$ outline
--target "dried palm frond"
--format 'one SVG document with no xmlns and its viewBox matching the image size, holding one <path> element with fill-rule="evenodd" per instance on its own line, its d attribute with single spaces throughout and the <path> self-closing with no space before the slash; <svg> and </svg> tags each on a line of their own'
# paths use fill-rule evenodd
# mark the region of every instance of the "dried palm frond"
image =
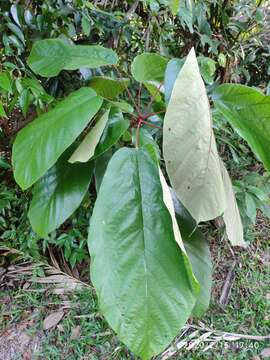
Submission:
<svg viewBox="0 0 270 360">
<path fill-rule="evenodd" d="M 187 324 L 182 330 L 180 335 L 176 338 L 174 342 L 162 355 L 162 360 L 166 360 L 177 354 L 181 349 L 191 350 L 197 348 L 201 348 L 202 352 L 206 352 L 220 342 L 229 342 L 236 341 L 242 339 L 250 340 L 255 341 L 263 341 L 270 340 L 270 334 L 265 336 L 251 335 L 242 334 L 225 332 L 209 328 L 199 320 L 198 325 L 191 324 Z"/>
<path fill-rule="evenodd" d="M 30 283 L 48 284 L 53 293 L 57 294 L 61 294 L 72 291 L 82 289 L 83 287 L 92 289 L 92 286 L 72 276 L 72 273 L 67 274 L 61 270 L 55 259 L 53 262 L 53 266 L 42 262 L 38 262 L 28 258 L 27 260 L 23 259 L 23 256 L 19 256 L 16 260 L 15 264 L 11 265 L 6 268 L 0 268 L 0 288 L 6 287 L 10 284 L 22 284 L 26 282 L 32 284 Z M 11 252 L 21 254 L 15 250 L 6 248 L 0 247 L 0 252 L 1 256 Z M 26 287 L 25 290 L 32 291 L 31 287 Z M 46 291 L 46 289 L 40 289 L 42 290 Z"/>
</svg>

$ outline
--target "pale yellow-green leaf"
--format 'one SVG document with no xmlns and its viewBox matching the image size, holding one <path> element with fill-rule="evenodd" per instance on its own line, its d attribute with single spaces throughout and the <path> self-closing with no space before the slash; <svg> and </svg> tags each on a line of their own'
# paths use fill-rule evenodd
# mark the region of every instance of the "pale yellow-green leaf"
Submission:
<svg viewBox="0 0 270 360">
<path fill-rule="evenodd" d="M 81 143 L 72 155 L 69 160 L 70 163 L 81 162 L 86 162 L 94 155 L 96 147 L 98 144 L 101 136 L 107 123 L 110 109 L 108 109 L 101 117 L 94 126 L 89 132 Z"/>
<path fill-rule="evenodd" d="M 160 168 L 159 167 L 159 172 L 161 187 L 162 185 L 163 195 L 163 201 L 167 208 L 171 216 L 173 228 L 175 239 L 181 249 L 184 253 L 186 253 L 181 236 L 175 215 L 173 200 L 171 194 L 170 190 L 167 184 L 163 174 Z"/>
<path fill-rule="evenodd" d="M 167 171 L 172 185 L 179 199 L 197 222 L 210 220 L 219 216 L 224 212 L 226 205 L 226 201 L 224 188 L 219 161 L 216 144 L 213 132 L 208 99 L 203 81 L 201 77 L 194 49 L 192 49 L 189 54 L 175 82 L 169 104 L 165 115 L 163 135 L 163 152 Z"/>
<path fill-rule="evenodd" d="M 170 189 L 160 168 L 159 169 L 159 175 L 160 181 L 162 188 L 163 197 L 163 201 L 167 208 L 170 214 L 172 222 L 172 226 L 175 240 L 179 246 L 183 254 L 183 259 L 185 263 L 187 271 L 190 277 L 197 285 L 199 289 L 200 285 L 195 276 L 192 270 L 192 267 L 189 259 L 186 252 L 182 238 L 179 228 L 175 213 L 174 205 L 173 200 Z"/>
<path fill-rule="evenodd" d="M 243 227 L 238 207 L 235 197 L 230 177 L 221 159 L 220 164 L 223 179 L 227 202 L 227 206 L 224 212 L 223 217 L 225 224 L 226 228 L 226 232 L 229 240 L 233 246 L 246 246 L 243 236 Z"/>
</svg>

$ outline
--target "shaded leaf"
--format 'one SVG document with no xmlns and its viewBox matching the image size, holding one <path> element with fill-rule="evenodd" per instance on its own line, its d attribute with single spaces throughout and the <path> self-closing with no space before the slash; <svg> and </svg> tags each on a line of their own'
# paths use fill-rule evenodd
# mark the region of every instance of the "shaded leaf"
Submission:
<svg viewBox="0 0 270 360">
<path fill-rule="evenodd" d="M 109 113 L 109 118 L 105 128 L 103 132 L 99 142 L 96 148 L 94 156 L 95 158 L 99 156 L 105 152 L 113 146 L 120 138 L 128 128 L 129 126 L 129 121 L 123 117 L 123 116 L 122 112 L 118 109 L 114 107 L 112 107 Z"/>
<path fill-rule="evenodd" d="M 122 112 L 127 113 L 133 114 L 134 113 L 134 109 L 131 105 L 124 101 L 109 101 L 110 104 L 114 105 L 114 106 L 119 108 Z"/>
<path fill-rule="evenodd" d="M 89 86 L 95 90 L 97 94 L 103 97 L 108 99 L 112 99 L 116 97 L 124 91 L 128 86 L 130 82 L 130 80 L 125 78 L 121 79 L 115 79 L 107 77 L 92 77 L 90 81 Z"/>
<path fill-rule="evenodd" d="M 210 58 L 208 57 L 203 56 L 199 56 L 197 60 L 198 60 L 199 65 L 202 76 L 205 82 L 209 84 L 212 84 L 214 80 L 213 77 L 215 73 L 216 69 L 216 62 Z"/>
<path fill-rule="evenodd" d="M 108 109 L 95 124 L 75 151 L 72 155 L 69 160 L 70 163 L 79 162 L 86 162 L 93 157 L 96 147 L 98 144 L 108 120 L 109 112 L 110 114 L 110 109 Z"/>
<path fill-rule="evenodd" d="M 21 93 L 19 97 L 19 103 L 22 110 L 24 116 L 26 116 L 29 106 L 31 102 L 31 99 L 30 94 L 28 89 L 24 89 Z"/>
<path fill-rule="evenodd" d="M 0 117 L 7 117 L 3 104 L 0 99 Z"/>
<path fill-rule="evenodd" d="M 45 77 L 57 76 L 61 70 L 76 70 L 84 67 L 89 68 L 94 68 L 102 66 L 116 64 L 118 60 L 116 53 L 112 50 L 98 45 L 72 45 L 59 39 L 46 39 L 37 41 L 33 46 L 28 59 L 28 64 L 35 73 Z"/>
<path fill-rule="evenodd" d="M 25 41 L 23 33 L 19 27 L 12 23 L 8 23 L 7 26 L 18 38 L 25 46 Z"/>
<path fill-rule="evenodd" d="M 9 92 L 13 91 L 12 90 L 12 86 L 10 77 L 8 73 L 6 72 L 2 72 L 0 75 L 0 88 L 1 88 Z"/>
<path fill-rule="evenodd" d="M 246 192 L 245 195 L 246 213 L 249 218 L 251 221 L 254 226 L 256 222 L 257 208 L 256 203 L 254 198 L 250 193 Z"/>
<path fill-rule="evenodd" d="M 253 151 L 263 163 L 266 169 L 270 172 L 270 154 L 269 150 L 270 146 L 270 96 L 266 96 L 255 89 L 243 85 L 233 84 L 223 84 L 216 89 L 213 95 L 213 99 L 216 107 L 226 118 L 242 138 L 245 139 Z"/>
<path fill-rule="evenodd" d="M 193 14 L 194 10 L 193 6 L 193 2 L 189 0 L 180 0 L 180 7 L 178 13 L 179 17 L 183 27 L 187 26 L 190 33 L 193 34 L 194 30 L 193 29 Z"/>
<path fill-rule="evenodd" d="M 193 272 L 201 286 L 199 296 L 192 311 L 192 315 L 195 317 L 201 318 L 209 307 L 211 295 L 212 279 L 212 266 L 210 250 L 207 240 L 201 231 L 196 226 L 196 221 L 195 221 L 177 198 L 174 191 L 171 188 L 171 195 L 173 200 L 176 217 L 187 254 L 191 263 Z"/>
<path fill-rule="evenodd" d="M 20 131 L 17 136 L 13 145 L 12 162 L 14 169 L 14 176 L 17 183 L 24 189 L 28 188 L 51 168 L 60 156 L 73 142 L 86 126 L 99 109 L 102 103 L 102 98 L 98 97 L 92 88 L 81 88 L 73 93 L 57 104 L 55 108 L 46 113 L 44 113 Z"/>
<path fill-rule="evenodd" d="M 144 150 L 140 149 L 123 148 L 116 152 L 110 161 L 101 185 L 90 223 L 88 242 L 91 256 L 91 279 L 96 289 L 101 310 L 112 328 L 116 331 L 120 339 L 136 354 L 146 360 L 162 351 L 171 341 L 186 321 L 195 302 L 198 289 L 198 285 L 190 271 L 190 266 L 186 255 L 176 243 L 172 226 L 172 220 L 169 212 L 163 201 L 163 193 L 159 177 L 158 166 Z"/>
<path fill-rule="evenodd" d="M 78 208 L 86 193 L 92 176 L 93 168 L 93 163 L 81 164 L 79 163 L 72 165 L 67 162 L 68 159 L 72 150 L 68 149 L 60 158 L 57 162 L 35 185 L 33 191 L 33 195 L 28 214 L 32 228 L 39 236 L 44 237 L 56 229 Z"/>
<path fill-rule="evenodd" d="M 100 156 L 95 160 L 95 166 L 94 171 L 95 181 L 96 191 L 98 194 L 103 178 L 107 168 L 107 166 L 113 154 L 111 150 L 112 149 L 109 150 Z"/>
<path fill-rule="evenodd" d="M 225 208 L 226 202 L 217 149 L 212 127 L 209 105 L 204 84 L 200 74 L 194 49 L 192 49 L 187 58 L 176 80 L 164 119 L 163 138 L 163 152 L 167 171 L 172 185 L 178 197 L 194 219 L 198 222 L 205 221 L 215 218 L 222 214 Z"/>
<path fill-rule="evenodd" d="M 131 68 L 131 73 L 135 80 L 139 82 L 158 81 L 158 82 L 163 81 L 167 63 L 170 60 L 158 54 L 152 53 L 143 53 L 143 54 L 136 56 L 132 63 Z"/>
<path fill-rule="evenodd" d="M 19 9 L 17 5 L 16 4 L 12 4 L 10 8 L 10 10 L 12 17 L 18 26 L 21 26 L 19 18 Z"/>
</svg>

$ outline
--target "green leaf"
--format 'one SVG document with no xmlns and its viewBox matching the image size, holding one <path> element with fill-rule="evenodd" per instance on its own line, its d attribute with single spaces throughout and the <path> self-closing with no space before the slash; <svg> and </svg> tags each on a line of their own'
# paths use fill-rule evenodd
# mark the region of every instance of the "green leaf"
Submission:
<svg viewBox="0 0 270 360">
<path fill-rule="evenodd" d="M 245 195 L 245 200 L 246 208 L 245 210 L 247 215 L 251 221 L 254 226 L 256 222 L 257 209 L 256 202 L 256 198 L 253 197 L 250 193 L 246 192 Z"/>
<path fill-rule="evenodd" d="M 212 278 L 212 269 L 211 256 L 209 246 L 207 241 L 203 235 L 198 229 L 192 235 L 184 240 L 184 245 L 188 256 L 191 263 L 193 272 L 201 287 L 200 293 L 198 298 L 192 311 L 192 315 L 197 318 L 202 318 L 205 313 L 209 307 L 210 300 L 211 296 Z"/>
<path fill-rule="evenodd" d="M 101 185 L 90 222 L 89 236 L 88 240 L 91 257 L 91 279 L 96 289 L 101 310 L 109 323 L 122 341 L 136 354 L 146 360 L 162 351 L 172 340 L 186 321 L 195 302 L 198 289 L 198 285 L 192 274 L 189 262 L 186 255 L 176 243 L 172 225 L 172 220 L 168 209 L 162 200 L 163 194 L 157 165 L 145 151 L 140 149 L 123 148 L 116 152 L 110 161 Z"/>
<path fill-rule="evenodd" d="M 9 163 L 2 157 L 0 157 L 0 167 L 4 169 L 11 169 L 11 167 Z"/>
<path fill-rule="evenodd" d="M 44 237 L 56 229 L 78 208 L 86 193 L 90 182 L 93 170 L 93 163 L 70 165 L 67 161 L 71 153 L 69 148 L 58 160 L 56 164 L 35 184 L 33 191 L 33 197 L 28 214 L 32 228 L 39 236 Z"/>
<path fill-rule="evenodd" d="M 98 45 L 71 45 L 59 39 L 44 39 L 36 42 L 33 46 L 28 60 L 28 64 L 35 73 L 45 77 L 57 76 L 61 70 L 74 70 L 85 67 L 88 68 L 94 68 L 102 66 L 116 64 L 118 60 L 116 53 L 112 50 Z"/>
<path fill-rule="evenodd" d="M 253 151 L 263 163 L 266 169 L 270 172 L 270 154 L 269 150 L 270 146 L 270 96 L 266 96 L 254 89 L 243 85 L 231 84 L 225 84 L 218 87 L 213 94 L 213 99 L 216 107 L 226 118 L 241 137 L 246 140 Z"/>
<path fill-rule="evenodd" d="M 31 99 L 30 94 L 28 89 L 24 89 L 20 95 L 19 98 L 19 103 L 22 110 L 24 116 L 26 116 L 30 103 L 31 103 Z"/>
<path fill-rule="evenodd" d="M 178 14 L 183 27 L 187 26 L 190 33 L 193 34 L 194 30 L 193 27 L 194 11 L 193 2 L 189 0 L 180 0 L 180 6 Z"/>
<path fill-rule="evenodd" d="M 215 73 L 216 69 L 216 62 L 210 58 L 209 57 L 199 56 L 198 59 L 198 61 L 201 73 L 203 78 L 206 83 L 211 84 L 213 83 L 214 79 L 213 77 Z"/>
<path fill-rule="evenodd" d="M 20 7 L 18 5 L 12 4 L 10 8 L 10 12 L 14 20 L 18 26 L 21 26 L 19 18 L 20 16 Z"/>
<path fill-rule="evenodd" d="M 169 59 L 157 54 L 153 53 L 143 53 L 143 54 L 136 56 L 132 63 L 131 67 L 131 71 L 132 75 L 136 81 L 141 82 L 156 81 L 160 82 L 163 81 L 167 63 L 168 63 Z"/>
<path fill-rule="evenodd" d="M 187 58 L 176 80 L 164 119 L 163 138 L 163 153 L 167 171 L 173 187 L 178 197 L 194 219 L 198 222 L 205 221 L 215 218 L 223 213 L 226 205 L 224 187 L 219 162 L 216 144 L 213 132 L 209 105 L 204 84 L 200 74 L 194 50 L 193 48 Z"/>
<path fill-rule="evenodd" d="M 108 120 L 109 112 L 110 114 L 110 109 L 108 109 L 95 124 L 93 128 L 91 129 L 82 142 L 75 151 L 72 155 L 69 160 L 70 163 L 79 162 L 86 162 L 93 157 L 96 148 L 98 144 Z"/>
<path fill-rule="evenodd" d="M 91 35 L 90 34 L 91 26 L 90 27 L 90 22 L 89 18 L 85 15 L 83 13 L 82 20 L 82 27 L 83 33 L 87 36 Z"/>
<path fill-rule="evenodd" d="M 103 132 L 99 142 L 96 148 L 94 156 L 95 158 L 99 156 L 105 152 L 113 146 L 120 138 L 128 128 L 129 126 L 129 122 L 128 120 L 124 118 L 122 113 L 119 109 L 112 107 L 109 114 L 109 119 Z"/>
<path fill-rule="evenodd" d="M 90 81 L 89 86 L 95 90 L 97 94 L 103 97 L 108 99 L 112 99 L 116 97 L 120 94 L 128 87 L 130 80 L 125 78 L 121 79 L 115 79 L 107 77 L 92 77 Z"/>
<path fill-rule="evenodd" d="M 226 197 L 227 206 L 224 212 L 223 217 L 225 224 L 226 228 L 226 232 L 229 240 L 233 246 L 246 246 L 243 236 L 243 227 L 238 207 L 232 185 L 230 177 L 226 169 L 224 164 L 220 158 L 220 163 L 223 179 Z"/>
<path fill-rule="evenodd" d="M 8 73 L 6 72 L 2 72 L 0 75 L 0 88 L 1 88 L 9 92 L 13 91 L 12 90 L 12 86 L 10 77 Z"/>
<path fill-rule="evenodd" d="M 152 98 L 153 97 L 155 102 L 162 102 L 162 96 L 161 85 L 160 83 L 152 82 L 146 82 L 148 83 L 144 83 L 144 85 L 150 94 Z"/>
<path fill-rule="evenodd" d="M 247 187 L 250 192 L 255 195 L 258 199 L 262 201 L 266 201 L 270 199 L 269 198 L 268 194 L 261 189 L 258 188 L 258 187 L 250 185 L 247 186 Z"/>
<path fill-rule="evenodd" d="M 0 117 L 7 117 L 3 104 L 1 100 L 0 101 Z"/>
<path fill-rule="evenodd" d="M 201 286 L 199 296 L 192 311 L 192 316 L 200 318 L 205 313 L 209 306 L 211 296 L 212 276 L 212 266 L 210 250 L 206 239 L 202 232 L 196 227 L 196 222 L 177 198 L 174 191 L 171 188 L 171 195 L 173 200 L 176 217 L 187 253 L 192 266 L 192 269 L 196 278 L 199 282 Z"/>
<path fill-rule="evenodd" d="M 16 25 L 12 23 L 8 23 L 7 26 L 17 37 L 25 46 L 25 41 L 23 33 L 20 28 Z"/>
<path fill-rule="evenodd" d="M 29 187 L 42 176 L 43 176 L 48 169 L 52 167 L 63 152 L 70 146 L 83 130 L 102 105 L 102 98 L 98 97 L 92 88 L 81 88 L 73 93 L 57 104 L 55 108 L 41 115 L 35 120 L 29 124 L 18 133 L 13 146 L 12 161 L 14 169 L 14 175 L 16 182 L 20 185 L 23 190 Z"/>
<path fill-rule="evenodd" d="M 109 101 L 110 104 L 114 105 L 114 106 L 119 108 L 123 113 L 129 113 L 133 115 L 134 113 L 134 109 L 131 105 L 124 101 Z"/>
</svg>

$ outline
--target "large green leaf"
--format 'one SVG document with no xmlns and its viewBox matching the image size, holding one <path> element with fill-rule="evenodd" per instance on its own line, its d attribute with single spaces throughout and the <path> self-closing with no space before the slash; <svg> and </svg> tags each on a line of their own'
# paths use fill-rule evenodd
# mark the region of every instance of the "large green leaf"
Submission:
<svg viewBox="0 0 270 360">
<path fill-rule="evenodd" d="M 255 89 L 243 85 L 231 84 L 225 84 L 218 87 L 213 94 L 213 99 L 216 107 L 227 119 L 240 136 L 247 141 L 250 147 L 263 163 L 266 169 L 270 172 L 270 96 L 266 96 Z"/>
<path fill-rule="evenodd" d="M 22 189 L 28 188 L 51 168 L 60 156 L 73 142 L 86 126 L 99 109 L 102 103 L 102 98 L 98 97 L 92 88 L 81 88 L 73 93 L 63 100 L 53 109 L 48 112 L 41 115 L 35 120 L 21 130 L 17 136 L 13 146 L 12 163 L 13 163 L 15 179 Z"/>
<path fill-rule="evenodd" d="M 233 246 L 246 246 L 243 236 L 243 227 L 238 207 L 232 185 L 230 177 L 221 159 L 220 163 L 223 179 L 227 202 L 227 206 L 224 212 L 223 217 L 225 224 L 226 228 L 226 232 L 229 240 Z M 256 214 L 256 207 L 255 212 Z"/>
<path fill-rule="evenodd" d="M 209 220 L 215 218 L 223 213 L 226 202 L 224 189 L 215 139 L 213 133 L 209 105 L 204 84 L 200 74 L 194 50 L 193 48 L 187 58 L 175 82 L 171 97 L 167 109 L 164 120 L 163 139 L 163 152 L 166 166 L 171 183 L 178 197 L 197 222 Z"/>
<path fill-rule="evenodd" d="M 194 273 L 201 286 L 199 296 L 192 311 L 192 315 L 196 317 L 202 317 L 208 308 L 209 306 L 211 296 L 212 276 L 212 264 L 210 251 L 207 240 L 201 231 L 196 226 L 196 221 L 195 221 L 177 198 L 173 190 L 171 190 L 177 220 L 181 233 L 185 248 L 187 252 Z"/>
<path fill-rule="evenodd" d="M 91 178 L 93 170 L 93 163 L 80 164 L 80 163 L 72 165 L 67 161 L 71 153 L 69 148 L 59 159 L 55 165 L 50 169 L 46 173 L 35 185 L 33 191 L 33 197 L 28 214 L 32 227 L 36 233 L 42 237 L 46 237 L 49 233 L 53 231 L 63 223 L 78 207 L 82 201 L 87 191 Z"/>
<path fill-rule="evenodd" d="M 118 60 L 116 53 L 112 50 L 98 45 L 72 45 L 60 39 L 46 39 L 35 42 L 28 59 L 28 64 L 35 73 L 45 77 L 50 77 L 57 76 L 61 70 L 74 70 L 85 67 L 88 68 L 94 68 L 102 66 L 116 64 Z"/>
<path fill-rule="evenodd" d="M 122 93 L 128 86 L 130 81 L 128 78 L 119 79 L 115 79 L 107 77 L 95 76 L 97 77 L 92 77 L 90 81 L 89 86 L 95 90 L 97 94 L 107 99 L 112 99 L 116 97 Z"/>
<path fill-rule="evenodd" d="M 101 137 L 108 120 L 109 112 L 110 114 L 110 109 L 109 109 L 105 111 L 105 112 L 101 117 L 96 123 L 92 129 L 91 129 L 82 142 L 75 151 L 72 155 L 69 160 L 70 163 L 79 162 L 86 162 L 91 158 L 92 158 L 95 152 L 96 147 Z"/>
<path fill-rule="evenodd" d="M 112 107 L 109 114 L 109 118 L 105 128 L 103 132 L 99 142 L 96 148 L 94 156 L 95 158 L 99 156 L 105 152 L 114 145 L 128 128 L 130 124 L 128 120 L 124 118 L 122 113 L 118 108 L 114 107 Z"/>
<path fill-rule="evenodd" d="M 163 200 L 163 193 L 159 177 L 158 167 L 145 150 L 139 149 L 123 148 L 116 152 L 110 161 L 101 185 L 90 222 L 89 237 L 89 246 L 91 257 L 91 278 L 97 292 L 100 307 L 107 320 L 123 342 L 136 354 L 147 360 L 164 349 L 176 335 L 187 319 L 195 302 L 198 289 L 198 284 L 194 278 L 186 255 L 176 243 L 172 226 L 172 220 L 169 212 Z"/>
<path fill-rule="evenodd" d="M 157 54 L 153 53 L 143 53 L 143 54 L 136 56 L 132 63 L 131 68 L 131 73 L 135 80 L 139 82 L 158 81 L 158 82 L 163 81 L 167 63 L 168 63 L 169 59 Z"/>
</svg>

